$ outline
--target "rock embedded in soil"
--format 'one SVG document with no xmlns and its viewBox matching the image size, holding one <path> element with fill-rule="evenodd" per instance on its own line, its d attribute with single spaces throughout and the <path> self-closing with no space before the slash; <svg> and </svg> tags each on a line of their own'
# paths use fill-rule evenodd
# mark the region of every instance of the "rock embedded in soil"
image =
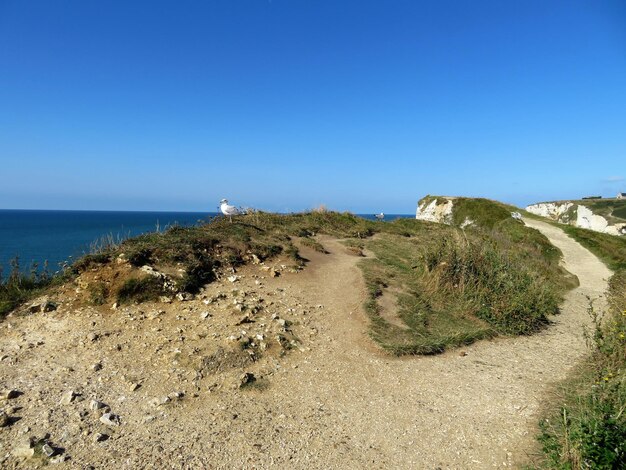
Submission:
<svg viewBox="0 0 626 470">
<path fill-rule="evenodd" d="M 0 399 L 5 400 L 13 399 L 18 397 L 21 393 L 17 390 L 11 389 L 3 391 L 0 395 Z"/>
<path fill-rule="evenodd" d="M 0 410 L 0 427 L 4 427 L 8 426 L 11 422 L 10 418 L 6 412 Z"/>
<path fill-rule="evenodd" d="M 27 458 L 34 456 L 35 450 L 33 446 L 33 443 L 31 438 L 27 436 L 23 436 L 19 441 L 12 451 L 12 455 L 16 457 Z"/>
<path fill-rule="evenodd" d="M 256 378 L 253 373 L 247 372 L 246 372 L 240 377 L 239 384 L 239 388 L 242 388 L 255 382 Z"/>
<path fill-rule="evenodd" d="M 58 307 L 56 303 L 51 301 L 45 301 L 41 306 L 41 312 L 45 313 L 57 310 L 57 306 Z"/>
<path fill-rule="evenodd" d="M 92 411 L 95 411 L 107 408 L 107 405 L 101 402 L 96 400 L 92 400 L 89 406 Z"/>
<path fill-rule="evenodd" d="M 43 454 L 47 457 L 52 457 L 55 453 L 56 452 L 54 448 L 49 445 L 50 444 L 45 443 L 42 447 L 41 449 Z"/>
<path fill-rule="evenodd" d="M 112 413 L 109 412 L 104 414 L 100 417 L 99 421 L 107 426 L 116 427 L 120 425 L 120 417 Z"/>
<path fill-rule="evenodd" d="M 65 393 L 64 393 L 60 401 L 61 406 L 62 405 L 68 405 L 75 400 L 75 399 L 78 395 L 77 393 L 71 390 Z"/>
</svg>

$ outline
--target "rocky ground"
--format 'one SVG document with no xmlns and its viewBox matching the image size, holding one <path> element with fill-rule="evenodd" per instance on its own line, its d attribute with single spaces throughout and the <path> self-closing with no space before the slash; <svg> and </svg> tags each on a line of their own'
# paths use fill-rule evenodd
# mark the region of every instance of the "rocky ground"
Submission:
<svg viewBox="0 0 626 470">
<path fill-rule="evenodd" d="M 540 403 L 554 382 L 561 380 L 586 351 L 580 328 L 587 322 L 585 295 L 602 296 L 609 272 L 598 260 L 556 228 L 536 223 L 564 251 L 566 267 L 581 278 L 581 287 L 569 293 L 562 312 L 548 330 L 535 336 L 486 341 L 438 356 L 394 358 L 383 354 L 367 337 L 367 320 L 361 309 L 366 293 L 355 255 L 333 239 L 321 239 L 328 255 L 304 249 L 302 254 L 311 261 L 301 273 L 282 268 L 278 259 L 271 267 L 253 265 L 213 283 L 193 300 L 152 303 L 120 307 L 82 305 L 74 284 L 37 313 L 10 316 L 0 327 L 0 389 L 6 390 L 0 403 L 6 415 L 0 415 L 0 462 L 3 469 L 55 464 L 61 468 L 433 468 L 489 468 L 520 465 L 536 448 L 534 439 Z"/>
<path fill-rule="evenodd" d="M 48 298 L 39 299 L 25 309 L 9 316 L 0 327 L 0 386 L 6 419 L 0 435 L 0 464 L 5 468 L 51 463 L 64 463 L 73 467 L 135 466 L 139 462 L 127 459 L 134 454 L 148 466 L 159 468 L 169 462 L 195 457 L 204 463 L 202 455 L 179 455 L 180 449 L 195 442 L 194 432 L 184 424 L 187 411 L 205 409 L 205 422 L 213 432 L 237 419 L 237 410 L 227 401 L 246 399 L 271 388 L 272 377 L 291 365 L 284 360 L 289 355 L 304 355 L 316 341 L 316 320 L 325 313 L 323 304 L 310 305 L 290 283 L 289 278 L 299 275 L 276 259 L 275 265 L 250 266 L 206 287 L 202 293 L 189 300 L 167 299 L 163 302 L 124 306 L 86 306 L 80 301 L 90 273 Z M 172 449 L 171 439 L 182 439 Z M 169 431 L 174 423 L 178 431 Z"/>
</svg>

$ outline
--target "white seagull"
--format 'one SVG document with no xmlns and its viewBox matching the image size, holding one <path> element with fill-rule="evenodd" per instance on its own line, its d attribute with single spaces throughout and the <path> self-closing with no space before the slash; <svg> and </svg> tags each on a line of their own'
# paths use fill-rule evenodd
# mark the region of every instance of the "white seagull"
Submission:
<svg viewBox="0 0 626 470">
<path fill-rule="evenodd" d="M 233 215 L 237 215 L 239 214 L 239 210 L 234 206 L 228 204 L 228 200 L 223 198 L 220 202 L 220 209 L 222 213 L 226 216 L 230 216 L 229 217 L 232 224 L 232 217 Z"/>
<path fill-rule="evenodd" d="M 383 220 L 385 216 L 385 214 L 381 212 L 382 213 L 378 214 L 375 215 L 376 219 L 381 220 Z"/>
</svg>

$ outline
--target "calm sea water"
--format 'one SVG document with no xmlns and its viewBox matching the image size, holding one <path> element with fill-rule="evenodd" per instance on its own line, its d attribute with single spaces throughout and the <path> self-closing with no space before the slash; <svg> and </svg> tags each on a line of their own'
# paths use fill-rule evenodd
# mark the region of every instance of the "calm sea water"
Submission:
<svg viewBox="0 0 626 470">
<path fill-rule="evenodd" d="M 206 222 L 217 213 L 211 212 L 202 213 L 184 212 L 141 212 L 95 211 L 0 210 L 0 262 L 4 275 L 8 274 L 11 260 L 19 256 L 21 269 L 27 273 L 32 262 L 38 263 L 40 268 L 47 259 L 50 273 L 57 271 L 61 263 L 75 259 L 90 251 L 91 245 L 104 237 L 111 236 L 115 239 L 122 239 L 154 231 L 176 224 L 183 226 L 188 226 Z M 393 214 L 385 217 L 385 221 L 414 216 Z M 374 219 L 373 215 L 364 215 L 363 218 Z"/>
</svg>

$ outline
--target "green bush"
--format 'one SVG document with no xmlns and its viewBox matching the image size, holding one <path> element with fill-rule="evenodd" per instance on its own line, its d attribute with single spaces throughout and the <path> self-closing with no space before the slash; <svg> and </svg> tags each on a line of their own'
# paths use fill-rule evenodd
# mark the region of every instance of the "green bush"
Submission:
<svg viewBox="0 0 626 470">
<path fill-rule="evenodd" d="M 0 318 L 2 318 L 21 304 L 31 298 L 39 294 L 48 286 L 52 283 L 53 278 L 48 275 L 47 268 L 45 264 L 43 271 L 39 271 L 37 263 L 32 263 L 29 275 L 22 273 L 20 269 L 19 257 L 15 257 L 11 262 L 11 271 L 5 280 L 0 269 Z"/>
<path fill-rule="evenodd" d="M 461 245 L 450 243 L 449 238 L 426 254 L 426 261 L 429 268 L 429 275 L 438 277 L 438 286 L 451 296 L 461 296 L 474 305 L 476 316 L 486 321 L 499 332 L 507 334 L 528 334 L 538 330 L 547 323 L 547 315 L 556 313 L 560 298 L 552 287 L 529 269 L 521 260 L 497 250 L 492 244 L 471 242 Z"/>
<path fill-rule="evenodd" d="M 139 303 L 147 301 L 155 301 L 162 295 L 166 294 L 163 287 L 163 283 L 159 278 L 151 276 L 141 278 L 131 278 L 125 281 L 123 285 L 119 289 L 117 293 L 117 299 L 120 304 L 134 302 Z"/>
</svg>

